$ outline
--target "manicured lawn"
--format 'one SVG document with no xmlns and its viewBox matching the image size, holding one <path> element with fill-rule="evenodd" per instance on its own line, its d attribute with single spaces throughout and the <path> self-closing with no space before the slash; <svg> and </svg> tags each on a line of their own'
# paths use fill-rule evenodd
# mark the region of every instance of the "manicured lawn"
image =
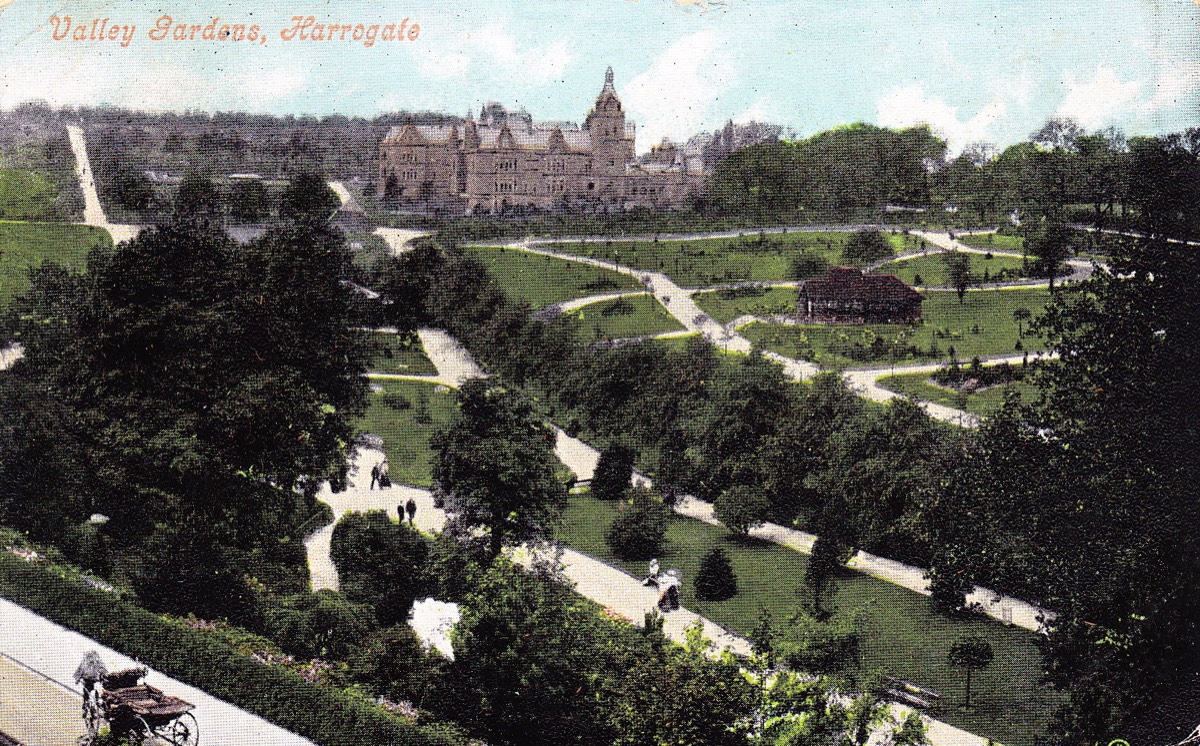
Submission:
<svg viewBox="0 0 1200 746">
<path fill-rule="evenodd" d="M 833 604 L 838 613 L 860 614 L 863 634 L 863 673 L 881 670 L 939 692 L 943 698 L 929 714 L 959 727 L 1013 746 L 1031 743 L 1033 734 L 1043 729 L 1055 704 L 1055 697 L 1036 684 L 1042 664 L 1032 633 L 985 618 L 954 620 L 932 613 L 926 597 L 860 573 L 844 570 L 838 579 Z M 757 625 L 761 608 L 766 607 L 777 627 L 782 625 L 805 603 L 796 591 L 802 584 L 809 557 L 802 553 L 767 542 L 735 540 L 725 528 L 675 516 L 668 531 L 668 549 L 661 559 L 663 568 L 677 567 L 683 572 L 682 605 L 747 636 Z M 639 578 L 646 573 L 646 563 L 618 561 L 609 551 L 603 537 L 617 512 L 617 505 L 580 495 L 572 496 L 558 535 L 564 544 L 622 568 Z M 701 557 L 714 545 L 727 550 L 738 580 L 739 594 L 725 602 L 704 602 L 694 598 L 693 585 Z M 955 640 L 975 634 L 986 638 L 996 653 L 991 667 L 973 674 L 971 711 L 961 709 L 966 681 L 962 672 L 946 664 L 948 649 Z"/>
<path fill-rule="evenodd" d="M 884 353 L 864 360 L 853 357 L 850 350 L 857 344 L 871 349 L 876 337 L 902 348 L 914 345 L 918 352 L 899 357 L 896 361 L 949 359 L 949 350 L 952 346 L 957 359 L 969 361 L 972 357 L 1016 354 L 1018 323 L 1012 316 L 1016 308 L 1027 308 L 1036 316 L 1048 302 L 1051 293 L 1045 289 L 1013 289 L 1009 290 L 973 290 L 967 292 L 961 305 L 954 291 L 931 291 L 924 293 L 923 313 L 924 323 L 919 326 L 889 324 L 789 326 L 756 322 L 739 330 L 747 339 L 786 356 L 813 361 L 830 368 L 888 364 L 893 359 Z M 1040 339 L 1026 335 L 1020 341 L 1024 350 L 1040 350 L 1045 345 Z"/>
<path fill-rule="evenodd" d="M 722 324 L 744 315 L 769 316 L 781 314 L 796 314 L 797 289 L 789 287 L 772 287 L 759 289 L 745 289 L 733 291 L 713 291 L 694 294 L 693 301 L 711 317 Z"/>
<path fill-rule="evenodd" d="M 879 384 L 890 390 L 903 394 L 909 394 L 916 398 L 959 409 L 983 416 L 990 414 L 1003 405 L 1007 392 L 1012 391 L 1017 393 L 1023 401 L 1028 402 L 1036 398 L 1039 390 L 1035 385 L 1021 381 L 1017 381 L 990 387 L 974 393 L 966 394 L 933 383 L 927 373 L 888 376 L 879 380 Z"/>
<path fill-rule="evenodd" d="M 389 373 L 420 376 L 431 376 L 437 373 L 436 368 L 426 356 L 418 338 L 414 337 L 409 341 L 404 336 L 383 332 L 374 332 L 370 334 L 371 353 L 368 364 L 369 371 L 376 373 Z"/>
<path fill-rule="evenodd" d="M 526 301 L 531 307 L 536 308 L 576 298 L 639 288 L 643 287 L 636 278 L 606 269 L 517 250 L 498 247 L 467 247 L 467 252 L 484 262 L 493 277 L 509 297 Z"/>
<path fill-rule="evenodd" d="M 947 287 L 952 285 L 946 266 L 945 254 L 936 254 L 907 260 L 890 262 L 879 267 L 877 272 L 881 274 L 894 274 L 909 285 Z M 990 260 L 984 255 L 966 253 L 961 253 L 969 260 L 971 275 L 976 278 L 976 283 L 1005 281 L 1010 282 L 1023 280 L 1026 276 L 1021 259 L 1007 256 L 993 256 Z M 1003 273 L 1000 279 L 995 279 L 998 273 Z M 987 274 L 986 280 L 984 274 L 986 270 Z"/>
<path fill-rule="evenodd" d="M 382 388 L 369 394 L 369 409 L 359 424 L 361 429 L 382 437 L 393 481 L 425 487 L 431 484 L 431 467 L 432 453 L 429 446 L 429 438 L 437 430 L 446 428 L 457 414 L 455 391 L 442 386 L 418 382 L 381 379 L 371 379 L 372 387 Z"/>
<path fill-rule="evenodd" d="M 27 268 L 40 266 L 44 261 L 51 260 L 77 272 L 85 271 L 88 252 L 97 245 L 112 246 L 111 238 L 107 232 L 97 228 L 67 224 L 4 222 L 0 224 L 0 310 L 28 287 Z"/>
<path fill-rule="evenodd" d="M 643 294 L 591 304 L 565 315 L 577 321 L 578 333 L 583 340 L 592 341 L 645 336 L 680 330 L 684 328 L 658 301 L 648 294 Z"/>
<path fill-rule="evenodd" d="M 992 249 L 1012 252 L 1023 253 L 1024 237 L 995 234 L 969 234 L 955 237 L 959 242 L 972 247 L 983 249 Z"/>
<path fill-rule="evenodd" d="M 765 281 L 789 279 L 790 261 L 801 251 L 815 252 L 834 265 L 842 263 L 842 247 L 851 234 L 842 232 L 806 232 L 763 235 L 748 231 L 743 237 L 735 238 L 690 240 L 686 241 L 632 242 L 627 241 L 558 243 L 548 247 L 554 251 L 598 258 L 626 266 L 665 273 L 674 281 L 684 287 L 702 287 L 737 281 Z M 887 236 L 896 251 L 918 249 L 917 239 L 898 234 Z"/>
</svg>

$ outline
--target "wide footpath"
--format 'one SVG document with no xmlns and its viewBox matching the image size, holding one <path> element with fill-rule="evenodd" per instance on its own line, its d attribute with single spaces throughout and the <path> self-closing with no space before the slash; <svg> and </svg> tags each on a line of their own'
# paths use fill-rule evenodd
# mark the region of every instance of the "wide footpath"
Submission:
<svg viewBox="0 0 1200 746">
<path fill-rule="evenodd" d="M 416 504 L 415 525 L 429 534 L 442 530 L 446 520 L 445 512 L 435 507 L 429 490 L 403 485 L 385 489 L 370 489 L 370 467 L 384 459 L 384 452 L 371 448 L 360 448 L 355 452 L 345 491 L 334 495 L 326 483 L 317 498 L 330 505 L 336 518 L 353 511 L 382 510 L 398 521 L 400 506 L 411 498 Z M 563 575 L 573 584 L 577 592 L 640 626 L 647 612 L 657 607 L 658 591 L 641 585 L 640 579 L 592 557 L 567 548 L 557 548 Z M 473 358 L 444 331 L 420 330 L 419 335 L 426 346 L 426 354 L 439 372 L 435 377 L 388 376 L 394 378 L 431 382 L 457 387 L 468 378 L 486 375 Z M 672 640 L 683 644 L 687 628 L 700 623 L 705 637 L 714 643 L 714 651 L 728 650 L 744 656 L 752 652 L 749 640 L 690 610 L 683 608 L 665 614 L 664 633 Z M 337 589 L 337 574 L 330 557 L 330 541 L 334 523 L 310 536 L 305 542 L 313 587 Z M 599 454 L 592 446 L 557 430 L 556 455 L 580 479 L 591 479 Z M 983 746 L 987 739 L 923 715 L 932 746 Z M 914 710 L 900 704 L 891 704 L 891 714 L 897 725 Z M 524 546 L 512 553 L 517 562 L 528 565 L 536 558 L 531 550 Z M 688 501 L 682 511 L 703 512 L 694 501 Z M 916 568 L 910 568 L 923 587 L 925 582 Z M 906 586 L 919 582 L 912 577 L 906 577 Z M 646 477 L 637 474 L 636 481 L 648 484 Z M 787 544 L 801 551 L 809 551 L 796 544 Z"/>
</svg>

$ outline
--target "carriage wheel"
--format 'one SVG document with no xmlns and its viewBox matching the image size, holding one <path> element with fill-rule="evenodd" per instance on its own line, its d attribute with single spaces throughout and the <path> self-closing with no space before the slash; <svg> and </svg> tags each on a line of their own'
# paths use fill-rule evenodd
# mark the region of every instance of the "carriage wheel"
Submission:
<svg viewBox="0 0 1200 746">
<path fill-rule="evenodd" d="M 199 731 L 197 722 L 191 713 L 183 713 L 160 731 L 158 735 L 160 735 L 175 746 L 199 746 Z"/>
<path fill-rule="evenodd" d="M 128 734 L 128 738 L 131 746 L 143 746 L 151 742 L 152 736 L 152 730 L 146 720 L 140 716 L 134 715 L 135 726 Z"/>
</svg>

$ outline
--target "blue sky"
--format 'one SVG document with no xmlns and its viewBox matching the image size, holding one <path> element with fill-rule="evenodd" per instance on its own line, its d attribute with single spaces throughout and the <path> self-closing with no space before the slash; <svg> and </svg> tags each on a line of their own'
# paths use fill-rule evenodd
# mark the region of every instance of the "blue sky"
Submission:
<svg viewBox="0 0 1200 746">
<path fill-rule="evenodd" d="M 209 0 L 201 13 L 179 0 L 104 2 L 93 0 L 11 0 L 0 12 L 0 106 L 36 98 L 56 104 L 114 104 L 153 109 L 249 110 L 274 113 L 371 115 L 403 108 L 467 113 L 490 99 L 525 107 L 538 119 L 581 121 L 599 89 L 606 65 L 614 67 L 619 94 L 639 128 L 639 151 L 665 136 L 680 139 L 730 120 L 758 119 L 786 125 L 802 136 L 857 120 L 895 127 L 927 122 L 956 148 L 976 140 L 1005 145 L 1025 138 L 1051 115 L 1070 115 L 1090 130 L 1115 124 L 1130 134 L 1158 134 L 1200 124 L 1200 0 L 990 0 L 824 0 L 600 0 L 336 2 Z M 415 42 L 284 42 L 279 34 L 299 14 L 326 23 L 420 23 L 420 35 Z M 267 34 L 267 44 L 148 39 L 148 32 L 164 13 L 183 23 L 257 22 Z M 93 18 L 136 27 L 131 42 L 53 40 L 52 15 L 90 26 Z"/>
</svg>

